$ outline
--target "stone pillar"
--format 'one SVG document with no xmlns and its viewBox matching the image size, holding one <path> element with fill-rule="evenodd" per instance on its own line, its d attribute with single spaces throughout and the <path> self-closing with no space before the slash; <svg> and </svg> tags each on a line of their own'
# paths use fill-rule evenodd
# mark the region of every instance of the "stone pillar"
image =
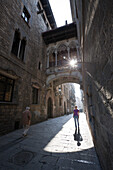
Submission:
<svg viewBox="0 0 113 170">
<path fill-rule="evenodd" d="M 47 53 L 47 68 L 49 68 L 49 53 Z"/>
<path fill-rule="evenodd" d="M 57 66 L 57 48 L 55 51 L 55 66 Z"/>
<path fill-rule="evenodd" d="M 79 49 L 77 45 L 76 50 L 77 48 L 77 60 L 80 61 Z"/>
<path fill-rule="evenodd" d="M 70 59 L 70 47 L 67 47 L 68 55 L 68 59 Z"/>
</svg>

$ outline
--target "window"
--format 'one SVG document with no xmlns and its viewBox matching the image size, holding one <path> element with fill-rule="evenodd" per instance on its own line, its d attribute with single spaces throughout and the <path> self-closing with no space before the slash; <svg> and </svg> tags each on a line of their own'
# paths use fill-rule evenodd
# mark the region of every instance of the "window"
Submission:
<svg viewBox="0 0 113 170">
<path fill-rule="evenodd" d="M 38 89 L 33 87 L 32 90 L 32 104 L 38 104 Z"/>
<path fill-rule="evenodd" d="M 19 45 L 20 41 L 20 34 L 18 30 L 16 30 L 14 36 L 14 38 L 11 52 L 15 55 L 17 56 L 18 54 Z"/>
<path fill-rule="evenodd" d="M 24 56 L 26 44 L 26 41 L 24 37 L 21 41 L 20 37 L 20 33 L 17 29 L 15 32 L 13 43 L 11 52 L 16 56 L 22 60 L 23 62 L 24 60 Z"/>
<path fill-rule="evenodd" d="M 28 11 L 25 6 L 24 6 L 22 14 L 22 16 L 26 23 L 29 23 L 30 15 Z"/>
<path fill-rule="evenodd" d="M 27 42 L 23 39 L 21 42 L 20 50 L 19 57 L 23 62 L 24 59 L 24 55 L 26 43 Z"/>
<path fill-rule="evenodd" d="M 14 85 L 14 80 L 6 77 L 2 75 L 0 75 L 0 101 L 3 102 L 11 102 L 12 100 L 13 91 Z"/>
<path fill-rule="evenodd" d="M 41 70 L 41 62 L 39 62 L 38 69 Z"/>
</svg>

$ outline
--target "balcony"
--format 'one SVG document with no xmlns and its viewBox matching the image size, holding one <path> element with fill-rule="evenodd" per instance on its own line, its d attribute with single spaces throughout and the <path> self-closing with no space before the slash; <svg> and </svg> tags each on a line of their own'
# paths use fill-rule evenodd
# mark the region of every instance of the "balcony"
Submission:
<svg viewBox="0 0 113 170">
<path fill-rule="evenodd" d="M 46 74 L 49 75 L 57 73 L 69 72 L 73 71 L 77 71 L 81 72 L 82 68 L 82 63 L 80 62 L 76 62 L 78 63 L 74 65 L 74 67 L 71 66 L 68 61 L 64 60 L 65 61 L 59 61 L 57 62 L 57 66 L 55 66 L 55 62 L 50 62 L 49 64 L 49 68 L 46 69 Z"/>
</svg>

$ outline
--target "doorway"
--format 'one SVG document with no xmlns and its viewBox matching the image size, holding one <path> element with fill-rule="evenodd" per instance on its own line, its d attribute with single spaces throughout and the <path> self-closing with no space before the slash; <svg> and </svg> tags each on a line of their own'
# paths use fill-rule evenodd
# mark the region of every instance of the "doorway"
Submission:
<svg viewBox="0 0 113 170">
<path fill-rule="evenodd" d="M 66 114 L 66 103 L 64 101 L 64 114 Z"/>
<path fill-rule="evenodd" d="M 48 118 L 52 118 L 53 116 L 53 107 L 52 100 L 49 96 L 48 101 L 48 103 L 47 107 L 48 105 L 47 112 Z"/>
</svg>

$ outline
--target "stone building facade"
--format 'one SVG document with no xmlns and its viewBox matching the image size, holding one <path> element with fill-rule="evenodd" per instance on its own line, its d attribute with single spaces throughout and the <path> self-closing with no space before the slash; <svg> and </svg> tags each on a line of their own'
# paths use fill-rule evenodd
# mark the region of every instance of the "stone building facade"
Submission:
<svg viewBox="0 0 113 170">
<path fill-rule="evenodd" d="M 76 104 L 76 100 L 75 89 L 75 85 L 72 83 L 66 83 L 68 90 L 69 88 L 68 97 L 69 95 L 67 102 L 67 107 L 68 113 L 73 113 L 74 108 Z"/>
<path fill-rule="evenodd" d="M 87 118 L 92 134 L 93 138 L 100 161 L 101 165 L 104 170 L 109 170 L 113 169 L 113 85 L 112 87 L 113 81 L 113 47 L 112 49 L 113 43 L 113 1 L 111 0 L 107 1 L 107 0 L 100 1 L 102 0 L 91 1 L 85 0 L 87 1 L 82 1 L 75 0 L 77 1 L 70 0 L 71 3 L 73 19 L 76 21 L 78 25 L 79 43 L 81 51 L 80 52 L 82 57 L 83 67 L 83 74 L 84 80 L 83 85 L 84 91 L 85 107 Z"/>
<path fill-rule="evenodd" d="M 69 83 L 66 83 L 62 84 L 56 87 L 55 90 L 55 99 L 54 99 L 55 101 L 54 112 L 58 114 L 55 116 L 61 116 L 67 114 L 69 114 L 73 112 L 73 104 L 75 104 L 75 91 L 74 91 L 75 89 L 73 88 L 73 84 Z"/>
<path fill-rule="evenodd" d="M 48 1 L 46 1 L 47 5 L 45 9 L 44 5 L 45 5 L 43 0 L 38 0 L 40 1 L 34 0 L 32 1 L 28 0 L 12 1 L 5 0 L 0 2 L 0 13 L 1 17 L 0 22 L 0 133 L 1 135 L 18 128 L 22 127 L 22 112 L 26 106 L 30 106 L 32 114 L 32 123 L 35 123 L 39 121 L 46 120 L 47 116 L 45 112 L 45 99 L 46 91 L 45 87 L 46 81 L 46 46 L 43 40 L 42 36 L 42 32 L 43 32 L 56 27 L 56 24 Z M 51 17 L 47 18 L 51 13 Z"/>
<path fill-rule="evenodd" d="M 31 123 L 34 124 L 41 121 L 45 120 L 50 117 L 55 117 L 63 115 L 71 112 L 71 107 L 69 95 L 69 89 L 61 82 L 55 85 L 53 81 L 48 83 L 48 47 L 43 40 L 42 33 L 56 28 L 56 23 L 48 0 L 33 0 L 32 2 L 29 0 L 23 0 L 17 1 L 9 0 L 11 1 L 5 0 L 0 3 L 0 11 L 1 15 L 0 26 L 0 64 L 0 136 L 14 130 L 22 127 L 22 113 L 26 106 L 30 106 L 32 115 Z M 73 54 L 73 49 L 75 49 L 75 44 L 70 42 L 72 49 L 70 53 L 68 51 L 66 55 L 69 54 Z M 59 45 L 60 53 L 62 48 Z M 61 85 L 61 93 L 59 89 Z M 66 46 L 70 43 L 65 43 Z M 68 47 L 64 46 L 63 45 L 64 49 Z M 50 59 L 50 66 L 52 61 Z M 69 110 L 66 109 L 69 108 Z"/>
</svg>

